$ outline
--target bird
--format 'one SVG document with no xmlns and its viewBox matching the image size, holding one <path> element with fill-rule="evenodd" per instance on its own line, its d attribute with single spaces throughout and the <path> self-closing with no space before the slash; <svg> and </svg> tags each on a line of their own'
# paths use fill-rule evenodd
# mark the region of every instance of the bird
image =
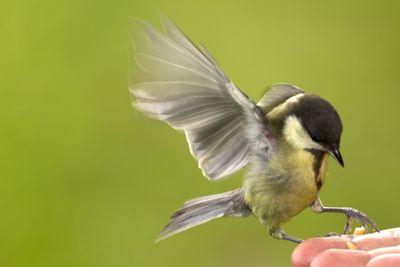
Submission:
<svg viewBox="0 0 400 267">
<path fill-rule="evenodd" d="M 192 156 L 196 159 L 203 175 L 211 181 L 215 181 L 246 168 L 242 186 L 231 191 L 197 198 L 185 202 L 182 207 L 171 216 L 170 221 L 161 232 L 157 242 L 183 231 L 217 218 L 254 216 L 268 229 L 268 233 L 274 238 L 299 243 L 304 240 L 285 233 L 281 225 L 307 208 L 317 213 L 331 212 L 344 214 L 347 218 L 344 231 L 347 235 L 351 230 L 353 219 L 367 229 L 370 225 L 375 231 L 379 231 L 377 224 L 365 214 L 358 210 L 348 207 L 325 207 L 319 197 L 320 189 L 325 183 L 329 156 L 333 157 L 344 168 L 344 161 L 340 152 L 340 142 L 343 129 L 341 118 L 335 108 L 325 99 L 315 94 L 309 93 L 294 85 L 286 83 L 277 83 L 272 85 L 258 102 L 253 101 L 229 79 L 210 52 L 202 45 L 195 45 L 166 15 L 160 15 L 163 32 L 143 20 L 136 20 L 132 34 L 134 46 L 134 70 L 129 90 L 132 96 L 132 106 L 149 117 L 166 123 L 173 128 L 184 133 Z"/>
</svg>

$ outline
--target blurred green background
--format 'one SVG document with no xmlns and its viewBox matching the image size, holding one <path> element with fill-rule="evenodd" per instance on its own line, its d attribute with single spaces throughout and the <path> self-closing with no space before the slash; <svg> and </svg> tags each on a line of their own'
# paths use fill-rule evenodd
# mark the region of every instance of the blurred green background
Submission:
<svg viewBox="0 0 400 267">
<path fill-rule="evenodd" d="M 3 0 L 0 4 L 0 74 L 0 266 L 288 266 L 293 244 L 274 240 L 268 236 L 267 229 L 253 218 L 241 219 L 228 218 L 214 221 L 178 235 L 158 244 L 153 242 L 173 211 L 189 198 L 230 190 L 240 185 L 243 172 L 221 182 L 211 183 L 203 178 L 189 152 L 183 135 L 158 122 L 145 118 L 131 108 L 128 89 L 132 47 L 129 35 L 132 25 L 131 19 L 137 17 L 158 25 L 158 11 L 165 13 L 194 40 L 205 44 L 234 82 L 254 99 L 259 99 L 267 85 L 277 82 L 290 82 L 326 98 L 340 111 L 345 127 L 342 149 L 347 168 L 342 169 L 332 160 L 327 182 L 321 194 L 325 204 L 353 206 L 367 213 L 383 228 L 400 226 L 398 203 L 400 183 L 399 167 L 400 61 L 400 5 L 398 1 L 242 1 L 116 0 L 112 1 L 76 0 L 49 1 Z M 345 218 L 339 215 L 316 215 L 307 210 L 284 226 L 286 232 L 302 238 L 342 230 Z"/>
</svg>

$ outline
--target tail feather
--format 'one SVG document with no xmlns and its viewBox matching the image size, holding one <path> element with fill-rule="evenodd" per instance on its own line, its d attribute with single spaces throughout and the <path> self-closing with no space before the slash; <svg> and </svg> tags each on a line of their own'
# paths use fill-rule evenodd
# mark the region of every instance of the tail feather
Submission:
<svg viewBox="0 0 400 267">
<path fill-rule="evenodd" d="M 162 230 L 156 242 L 160 241 L 185 230 L 207 222 L 213 219 L 230 216 L 237 217 L 244 217 L 249 215 L 250 211 L 244 201 L 242 188 L 241 190 L 240 188 L 235 190 L 224 193 L 202 197 L 190 200 L 184 203 L 181 209 L 175 212 L 171 217 L 170 223 Z"/>
</svg>

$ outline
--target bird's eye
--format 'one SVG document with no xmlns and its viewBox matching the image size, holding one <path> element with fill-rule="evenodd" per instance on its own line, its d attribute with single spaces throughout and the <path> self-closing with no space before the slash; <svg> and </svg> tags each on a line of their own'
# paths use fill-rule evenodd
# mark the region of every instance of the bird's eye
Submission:
<svg viewBox="0 0 400 267">
<path fill-rule="evenodd" d="M 312 140 L 317 143 L 320 143 L 322 141 L 319 137 L 313 136 L 311 136 Z"/>
</svg>

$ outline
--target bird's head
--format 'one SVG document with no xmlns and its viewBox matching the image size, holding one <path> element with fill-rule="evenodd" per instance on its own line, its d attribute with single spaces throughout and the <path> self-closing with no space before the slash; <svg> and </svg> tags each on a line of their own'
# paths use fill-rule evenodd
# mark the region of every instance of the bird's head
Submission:
<svg viewBox="0 0 400 267">
<path fill-rule="evenodd" d="M 326 100 L 316 95 L 310 94 L 303 94 L 298 96 L 292 104 L 290 109 L 285 118 L 283 132 L 285 138 L 287 142 L 297 149 L 325 151 L 329 153 L 344 167 L 344 162 L 339 150 L 342 131 L 342 122 L 335 108 Z"/>
</svg>

